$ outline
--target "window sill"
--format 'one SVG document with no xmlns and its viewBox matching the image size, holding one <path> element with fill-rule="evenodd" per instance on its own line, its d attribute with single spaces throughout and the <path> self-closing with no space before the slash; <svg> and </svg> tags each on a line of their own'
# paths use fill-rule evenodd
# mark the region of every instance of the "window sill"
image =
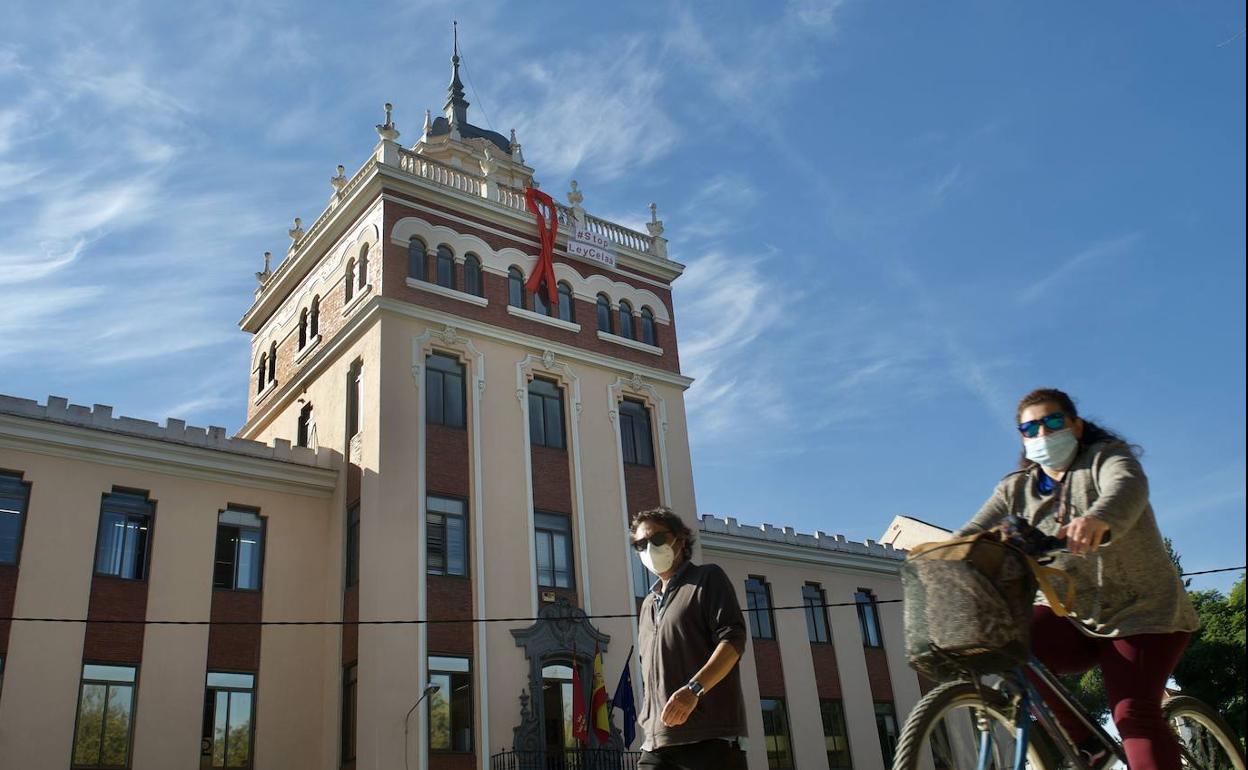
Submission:
<svg viewBox="0 0 1248 770">
<path fill-rule="evenodd" d="M 446 297 L 481 307 L 488 307 L 488 299 L 465 292 L 447 288 L 437 284 L 408 277 L 406 283 L 408 287 L 440 296 Z"/>
<path fill-rule="evenodd" d="M 355 295 L 349 303 L 343 308 L 343 315 L 345 316 L 351 313 L 357 306 L 361 304 L 365 297 L 371 293 L 372 287 L 371 283 L 361 288 L 357 289 Z"/>
<path fill-rule="evenodd" d="M 302 349 L 298 351 L 295 359 L 295 363 L 301 363 L 314 349 L 318 347 L 322 339 L 321 335 L 319 334 L 306 343 Z"/>
<path fill-rule="evenodd" d="M 549 325 L 575 333 L 579 333 L 581 329 L 580 325 L 553 317 L 544 315 L 525 309 L 516 307 L 512 305 L 508 305 L 507 310 L 510 315 L 535 321 Z"/>
<path fill-rule="evenodd" d="M 264 389 L 255 396 L 253 403 L 258 404 L 267 398 L 277 387 L 277 380 L 275 379 L 270 381 L 265 385 Z"/>
<path fill-rule="evenodd" d="M 598 331 L 597 335 L 599 339 L 605 341 L 649 353 L 655 355 L 663 355 L 663 349 L 659 347 L 626 338 L 619 335 Z"/>
</svg>

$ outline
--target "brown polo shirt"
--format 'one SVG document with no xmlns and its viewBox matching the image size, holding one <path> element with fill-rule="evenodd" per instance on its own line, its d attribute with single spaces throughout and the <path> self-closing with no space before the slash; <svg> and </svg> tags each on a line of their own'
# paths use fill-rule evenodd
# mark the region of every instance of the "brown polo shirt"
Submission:
<svg viewBox="0 0 1248 770">
<path fill-rule="evenodd" d="M 675 691 L 685 686 L 704 665 L 720 642 L 728 641 L 740 655 L 746 644 L 746 626 L 734 588 L 724 571 L 715 564 L 697 565 L 686 561 L 676 572 L 660 599 L 661 582 L 657 583 L 642 603 L 639 620 L 639 653 L 644 692 L 639 722 L 646 735 L 645 746 L 652 749 L 719 738 L 730 739 L 748 735 L 738 665 L 720 682 L 705 694 L 684 724 L 671 727 L 664 725 L 660 718 L 664 706 Z"/>
</svg>

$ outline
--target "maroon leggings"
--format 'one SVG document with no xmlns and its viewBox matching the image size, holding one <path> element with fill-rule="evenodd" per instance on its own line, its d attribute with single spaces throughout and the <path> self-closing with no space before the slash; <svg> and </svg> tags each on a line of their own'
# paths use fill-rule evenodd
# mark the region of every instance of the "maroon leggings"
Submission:
<svg viewBox="0 0 1248 770">
<path fill-rule="evenodd" d="M 1161 705 L 1165 684 L 1181 657 L 1190 633 L 1146 634 L 1114 638 L 1096 638 L 1083 634 L 1073 622 L 1055 615 L 1049 607 L 1035 606 L 1032 621 L 1033 652 L 1044 665 L 1056 674 L 1080 673 L 1100 665 L 1111 713 L 1122 740 L 1130 770 L 1180 770 L 1179 747 L 1162 714 Z M 1076 743 L 1089 739 L 1091 734 L 1075 715 L 1061 703 L 1048 687 L 1032 676 L 1033 681 L 1065 730 Z"/>
</svg>

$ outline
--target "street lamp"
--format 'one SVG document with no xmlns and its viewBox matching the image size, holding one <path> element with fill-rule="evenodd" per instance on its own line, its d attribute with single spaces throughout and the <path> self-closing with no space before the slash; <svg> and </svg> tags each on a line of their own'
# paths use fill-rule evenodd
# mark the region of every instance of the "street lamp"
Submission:
<svg viewBox="0 0 1248 770">
<path fill-rule="evenodd" d="M 440 689 L 440 685 L 433 682 L 429 682 L 424 689 L 421 695 L 409 710 L 405 717 L 404 750 L 404 754 L 405 770 L 410 770 L 408 754 L 408 744 L 409 722 L 411 715 L 423 700 Z"/>
</svg>

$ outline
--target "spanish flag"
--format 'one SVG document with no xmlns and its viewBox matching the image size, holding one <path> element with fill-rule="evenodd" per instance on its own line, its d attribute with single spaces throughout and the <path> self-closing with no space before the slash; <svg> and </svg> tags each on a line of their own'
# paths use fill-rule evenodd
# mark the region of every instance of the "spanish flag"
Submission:
<svg viewBox="0 0 1248 770">
<path fill-rule="evenodd" d="M 609 701 L 605 687 L 603 669 L 603 662 L 599 646 L 596 641 L 593 663 L 593 687 L 590 707 L 592 727 L 596 738 L 599 745 L 607 746 L 610 736 L 610 721 L 608 705 Z"/>
</svg>

